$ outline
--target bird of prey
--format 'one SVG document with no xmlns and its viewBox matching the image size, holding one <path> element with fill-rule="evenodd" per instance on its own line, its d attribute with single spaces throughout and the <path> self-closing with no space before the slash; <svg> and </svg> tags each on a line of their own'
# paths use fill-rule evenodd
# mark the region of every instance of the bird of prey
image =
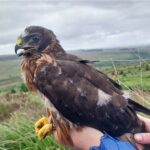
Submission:
<svg viewBox="0 0 150 150">
<path fill-rule="evenodd" d="M 97 129 L 114 137 L 123 137 L 127 133 L 134 134 L 140 132 L 146 132 L 145 126 L 143 122 L 139 120 L 136 114 L 136 110 L 150 115 L 150 110 L 142 106 L 131 99 L 123 92 L 121 86 L 101 72 L 97 70 L 89 64 L 89 61 L 83 60 L 73 55 L 67 54 L 62 47 L 53 32 L 43 27 L 37 26 L 28 26 L 24 31 L 19 37 L 17 43 L 15 47 L 15 51 L 18 56 L 22 56 L 22 61 L 21 66 L 23 78 L 28 87 L 30 91 L 34 91 L 38 93 L 43 97 L 45 104 L 47 108 L 51 114 L 56 126 L 57 131 L 60 133 L 59 138 L 64 139 L 66 143 L 70 143 L 73 144 L 69 135 L 69 131 L 72 127 L 82 129 L 82 127 L 87 126 Z M 42 118 L 38 123 L 47 125 L 40 134 L 46 135 L 52 127 L 47 124 L 47 120 Z M 134 139 L 127 136 L 127 140 L 129 140 L 133 145 L 142 150 L 150 150 L 150 145 L 140 146 L 134 142 Z"/>
</svg>

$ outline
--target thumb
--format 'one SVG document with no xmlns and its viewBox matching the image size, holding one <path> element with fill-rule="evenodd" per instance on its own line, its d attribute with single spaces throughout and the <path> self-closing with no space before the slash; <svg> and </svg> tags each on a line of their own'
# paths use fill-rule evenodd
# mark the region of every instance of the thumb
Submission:
<svg viewBox="0 0 150 150">
<path fill-rule="evenodd" d="M 150 133 L 138 133 L 134 135 L 135 140 L 139 143 L 144 144 L 150 144 Z"/>
</svg>

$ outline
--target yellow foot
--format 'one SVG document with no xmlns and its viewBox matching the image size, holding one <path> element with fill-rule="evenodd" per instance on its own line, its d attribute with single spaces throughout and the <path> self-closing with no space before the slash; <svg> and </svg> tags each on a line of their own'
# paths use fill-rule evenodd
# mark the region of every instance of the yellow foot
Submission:
<svg viewBox="0 0 150 150">
<path fill-rule="evenodd" d="M 35 123 L 35 132 L 38 133 L 41 128 L 45 125 L 48 124 L 48 118 L 46 117 L 44 117 L 40 119 Z"/>
<path fill-rule="evenodd" d="M 38 137 L 40 140 L 44 139 L 47 135 L 51 135 L 52 133 L 52 124 L 47 124 L 45 125 L 40 129 L 38 133 Z"/>
<path fill-rule="evenodd" d="M 40 140 L 45 138 L 47 135 L 51 135 L 52 134 L 52 130 L 53 126 L 51 122 L 50 124 L 48 121 L 48 118 L 44 117 L 40 119 L 35 123 L 35 131 L 38 135 L 38 137 Z"/>
</svg>

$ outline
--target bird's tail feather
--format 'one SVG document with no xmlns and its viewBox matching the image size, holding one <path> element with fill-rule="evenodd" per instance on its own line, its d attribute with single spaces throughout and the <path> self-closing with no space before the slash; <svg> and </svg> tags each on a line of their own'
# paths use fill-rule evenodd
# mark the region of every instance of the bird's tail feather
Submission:
<svg viewBox="0 0 150 150">
<path fill-rule="evenodd" d="M 128 99 L 128 102 L 131 107 L 136 111 L 141 112 L 145 114 L 150 115 L 150 109 L 147 108 L 138 103 L 131 99 Z"/>
</svg>

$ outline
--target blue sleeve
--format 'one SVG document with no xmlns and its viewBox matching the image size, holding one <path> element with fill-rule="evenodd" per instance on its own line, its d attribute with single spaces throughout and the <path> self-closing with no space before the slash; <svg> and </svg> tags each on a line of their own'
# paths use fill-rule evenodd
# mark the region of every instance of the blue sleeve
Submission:
<svg viewBox="0 0 150 150">
<path fill-rule="evenodd" d="M 99 143 L 101 143 L 99 147 L 91 147 L 90 150 L 136 150 L 136 149 L 130 142 L 122 141 L 121 141 L 116 138 L 114 138 L 110 136 L 107 134 L 106 134 L 101 138 L 101 142 Z"/>
</svg>

